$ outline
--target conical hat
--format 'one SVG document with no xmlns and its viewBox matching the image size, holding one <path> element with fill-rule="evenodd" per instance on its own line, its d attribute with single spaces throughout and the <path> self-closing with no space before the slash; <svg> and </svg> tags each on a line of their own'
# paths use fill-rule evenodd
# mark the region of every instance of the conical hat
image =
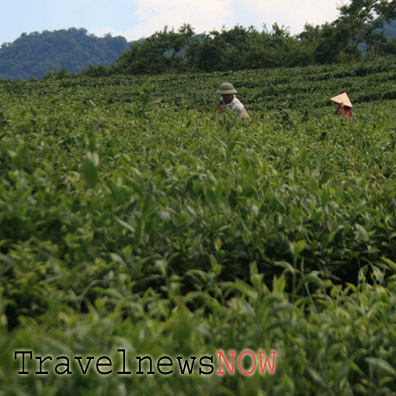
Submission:
<svg viewBox="0 0 396 396">
<path fill-rule="evenodd" d="M 342 103 L 347 106 L 352 108 L 352 104 L 347 94 L 345 93 L 343 93 L 341 94 L 331 98 L 331 101 L 333 101 L 336 103 Z"/>
</svg>

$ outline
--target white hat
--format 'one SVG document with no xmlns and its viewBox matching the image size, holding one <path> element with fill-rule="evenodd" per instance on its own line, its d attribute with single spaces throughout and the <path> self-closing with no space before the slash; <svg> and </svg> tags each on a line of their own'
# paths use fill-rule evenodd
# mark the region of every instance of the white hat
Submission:
<svg viewBox="0 0 396 396">
<path fill-rule="evenodd" d="M 345 93 L 343 93 L 341 94 L 331 98 L 331 101 L 333 101 L 336 103 L 342 103 L 347 106 L 352 108 L 352 104 L 347 94 Z"/>
</svg>

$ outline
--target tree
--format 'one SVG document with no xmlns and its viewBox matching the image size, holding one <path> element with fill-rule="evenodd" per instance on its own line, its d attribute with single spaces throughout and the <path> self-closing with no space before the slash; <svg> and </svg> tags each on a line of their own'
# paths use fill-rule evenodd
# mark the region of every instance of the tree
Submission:
<svg viewBox="0 0 396 396">
<path fill-rule="evenodd" d="M 335 22 L 335 26 L 339 27 L 343 25 L 347 34 L 345 38 L 357 48 L 362 45 L 366 52 L 367 56 L 374 60 L 379 56 L 380 49 L 388 42 L 383 32 L 384 22 L 393 18 L 396 16 L 396 4 L 395 0 L 391 1 L 387 0 L 352 0 L 349 5 L 344 5 L 339 8 L 341 15 Z"/>
<path fill-rule="evenodd" d="M 206 34 L 197 35 L 191 42 L 189 46 L 186 50 L 186 60 L 189 67 L 198 71 L 203 71 L 208 72 L 230 70 L 237 70 L 232 63 L 233 50 L 235 49 L 232 44 L 233 43 L 226 40 L 232 36 L 232 32 L 227 38 L 227 33 L 224 29 L 221 31 L 214 30 Z M 236 53 L 234 58 L 237 58 Z"/>
<path fill-rule="evenodd" d="M 342 24 L 337 25 L 333 23 L 331 24 L 327 23 L 315 27 L 306 23 L 304 31 L 299 36 L 307 52 L 313 59 L 313 63 L 318 64 L 322 64 L 335 63 L 347 61 L 358 60 L 360 56 L 358 47 L 350 42 L 349 37 L 349 30 L 346 25 Z"/>
<path fill-rule="evenodd" d="M 148 38 L 137 42 L 130 46 L 129 51 L 122 54 L 117 62 L 121 70 L 126 73 L 135 74 L 157 74 L 174 71 L 183 71 L 185 68 L 184 55 L 185 49 L 190 43 L 194 33 L 190 25 L 183 25 L 178 32 L 168 30 L 166 25 L 162 31 L 155 33 Z"/>
</svg>

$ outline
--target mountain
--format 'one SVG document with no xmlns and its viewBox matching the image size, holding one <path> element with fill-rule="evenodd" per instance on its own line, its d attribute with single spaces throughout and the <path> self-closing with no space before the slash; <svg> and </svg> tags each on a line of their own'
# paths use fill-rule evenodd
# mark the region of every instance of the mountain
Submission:
<svg viewBox="0 0 396 396">
<path fill-rule="evenodd" d="M 390 22 L 391 23 L 386 23 L 384 27 L 384 34 L 388 37 L 392 38 L 396 38 L 396 19 Z"/>
<path fill-rule="evenodd" d="M 88 33 L 86 29 L 71 28 L 49 32 L 51 31 L 36 32 L 28 34 L 24 33 L 12 43 L 4 43 L 0 49 L 0 79 L 21 79 L 42 78 L 47 72 L 66 69 L 73 74 L 91 65 L 97 66 L 101 64 L 107 66 L 115 62 L 123 51 L 127 51 L 130 45 L 124 37 L 114 37 L 110 35 L 100 38 Z"/>
</svg>

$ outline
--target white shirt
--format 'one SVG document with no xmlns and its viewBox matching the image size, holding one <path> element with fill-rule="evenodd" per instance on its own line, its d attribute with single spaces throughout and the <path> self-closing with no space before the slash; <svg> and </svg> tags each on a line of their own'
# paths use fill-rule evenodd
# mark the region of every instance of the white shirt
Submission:
<svg viewBox="0 0 396 396">
<path fill-rule="evenodd" d="M 243 104 L 234 96 L 234 98 L 230 103 L 226 104 L 225 105 L 223 101 L 223 104 L 226 109 L 231 109 L 234 113 L 235 114 L 240 116 L 249 118 L 249 116 Z"/>
</svg>

